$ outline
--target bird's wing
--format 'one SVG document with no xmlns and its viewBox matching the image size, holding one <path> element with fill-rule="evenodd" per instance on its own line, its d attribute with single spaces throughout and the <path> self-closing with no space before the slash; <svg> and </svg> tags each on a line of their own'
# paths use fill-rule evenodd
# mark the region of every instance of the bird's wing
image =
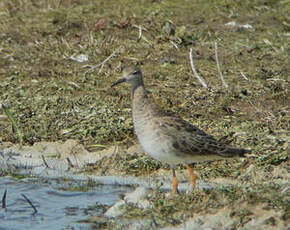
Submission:
<svg viewBox="0 0 290 230">
<path fill-rule="evenodd" d="M 209 155 L 219 155 L 223 157 L 232 157 L 236 155 L 242 154 L 242 149 L 233 148 L 223 143 L 218 141 L 212 136 L 206 133 L 195 126 L 189 123 L 178 117 L 167 117 L 157 118 L 159 121 L 160 129 L 161 133 L 171 139 L 172 147 L 181 152 L 185 154 L 196 155 L 194 154 Z"/>
</svg>

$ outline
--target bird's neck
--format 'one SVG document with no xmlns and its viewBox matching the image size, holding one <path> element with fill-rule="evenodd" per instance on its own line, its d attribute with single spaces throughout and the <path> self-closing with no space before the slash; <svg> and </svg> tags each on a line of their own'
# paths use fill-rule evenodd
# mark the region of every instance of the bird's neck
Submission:
<svg viewBox="0 0 290 230">
<path fill-rule="evenodd" d="M 135 118 L 137 117 L 150 116 L 151 113 L 152 115 L 151 108 L 151 103 L 147 95 L 147 92 L 143 83 L 133 88 L 132 93 L 132 110 L 133 120 L 137 119 Z"/>
<path fill-rule="evenodd" d="M 137 104 L 138 105 L 142 106 L 144 103 L 144 102 L 148 100 L 146 90 L 144 84 L 138 84 L 140 85 L 133 86 L 132 91 L 132 100 L 133 106 L 134 108 Z"/>
</svg>

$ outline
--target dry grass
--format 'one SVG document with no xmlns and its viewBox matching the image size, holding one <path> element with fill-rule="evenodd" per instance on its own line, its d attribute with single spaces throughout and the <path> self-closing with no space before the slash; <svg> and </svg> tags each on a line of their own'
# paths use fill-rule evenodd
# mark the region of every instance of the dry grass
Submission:
<svg viewBox="0 0 290 230">
<path fill-rule="evenodd" d="M 228 136 L 227 141 L 232 142 L 236 145 L 252 149 L 256 157 L 251 163 L 258 171 L 270 173 L 277 167 L 285 168 L 289 149 L 289 21 L 289 4 L 285 1 L 264 1 L 260 0 L 230 1 L 184 1 L 93 1 L 63 0 L 41 1 L 23 0 L 14 1 L 2 0 L 0 4 L 0 103 L 6 104 L 23 134 L 23 143 L 30 144 L 44 140 L 53 141 L 71 139 L 78 139 L 87 146 L 95 144 L 132 144 L 134 137 L 130 115 L 130 94 L 128 88 L 110 89 L 110 84 L 118 79 L 121 68 L 130 64 L 140 65 L 145 75 L 145 81 L 156 102 L 165 108 L 173 111 L 208 132 L 218 137 Z M 205 165 L 196 166 L 203 178 L 232 175 L 237 169 L 234 163 L 224 164 L 212 163 L 210 168 Z M 264 188 L 259 185 L 252 187 L 257 195 L 265 190 L 269 197 L 257 196 L 256 202 L 269 203 L 272 208 L 287 210 L 285 203 L 279 204 L 277 196 L 272 202 L 273 194 L 279 193 L 283 186 L 279 185 L 273 188 L 268 186 Z M 191 72 L 188 54 L 190 47 L 195 50 L 195 66 L 209 85 L 210 90 L 202 88 Z M 17 136 L 8 120 L 0 121 L 0 141 L 18 142 Z M 219 45 L 219 59 L 221 70 L 229 87 L 226 91 L 219 77 L 216 66 L 214 44 L 217 40 Z M 191 199 L 212 199 L 205 193 L 185 196 L 180 203 L 187 204 L 195 202 Z M 238 189 L 232 193 L 241 198 L 240 202 L 247 202 L 251 193 Z M 229 27 L 224 24 L 234 21 L 242 25 L 249 24 L 253 26 L 253 30 Z M 82 54 L 89 56 L 87 62 L 79 62 L 72 60 Z M 152 212 L 157 216 L 165 210 L 158 205 Z M 214 210 L 229 204 L 225 202 L 215 204 Z M 138 41 L 139 31 L 138 26 L 143 26 L 142 37 Z M 103 65 L 92 69 L 113 54 Z M 160 226 L 167 225 L 160 216 Z M 152 199 L 158 199 L 163 195 L 155 194 Z M 225 193 L 219 190 L 214 193 L 218 196 Z M 230 198 L 226 194 L 224 198 L 227 202 Z M 183 210 L 183 205 L 175 213 Z M 241 72 L 246 76 L 247 80 L 242 76 Z M 188 211 L 192 211 L 188 205 Z"/>
</svg>

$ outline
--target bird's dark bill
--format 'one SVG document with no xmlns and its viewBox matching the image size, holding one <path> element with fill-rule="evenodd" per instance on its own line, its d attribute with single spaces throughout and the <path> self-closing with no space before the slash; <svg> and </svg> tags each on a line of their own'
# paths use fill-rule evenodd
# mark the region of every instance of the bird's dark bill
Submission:
<svg viewBox="0 0 290 230">
<path fill-rule="evenodd" d="M 111 87 L 113 87 L 117 85 L 126 81 L 126 79 L 124 78 L 119 79 L 117 82 L 116 82 L 111 85 Z"/>
</svg>

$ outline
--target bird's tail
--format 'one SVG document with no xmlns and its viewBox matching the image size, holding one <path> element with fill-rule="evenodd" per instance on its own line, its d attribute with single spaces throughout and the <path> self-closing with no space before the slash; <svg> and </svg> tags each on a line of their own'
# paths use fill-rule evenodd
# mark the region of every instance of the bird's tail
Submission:
<svg viewBox="0 0 290 230">
<path fill-rule="evenodd" d="M 247 157 L 251 156 L 252 151 L 247 149 L 237 148 L 229 147 L 227 148 L 218 155 L 220 155 L 224 157 Z"/>
</svg>

